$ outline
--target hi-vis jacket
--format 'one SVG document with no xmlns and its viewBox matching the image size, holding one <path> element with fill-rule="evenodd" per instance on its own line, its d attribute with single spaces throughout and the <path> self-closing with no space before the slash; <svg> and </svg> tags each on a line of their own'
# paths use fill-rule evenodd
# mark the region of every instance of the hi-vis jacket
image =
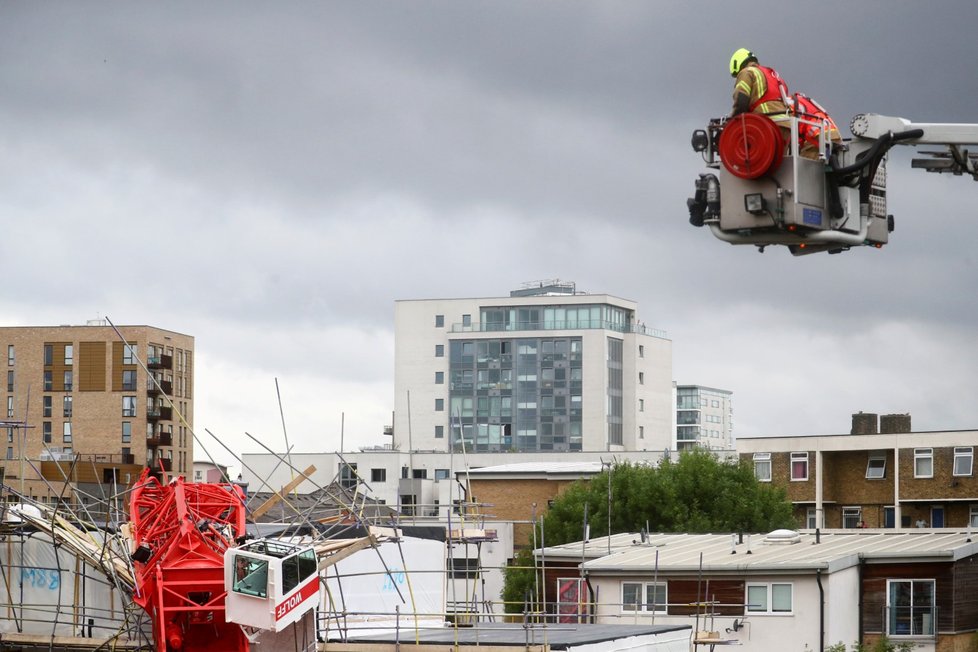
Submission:
<svg viewBox="0 0 978 652">
<path fill-rule="evenodd" d="M 752 61 L 745 65 L 737 75 L 733 96 L 734 102 L 732 116 L 744 111 L 744 95 L 747 99 L 747 111 L 766 115 L 776 122 L 787 121 L 787 108 L 781 97 L 789 95 L 787 86 L 780 76 L 774 69 L 762 66 Z"/>
</svg>

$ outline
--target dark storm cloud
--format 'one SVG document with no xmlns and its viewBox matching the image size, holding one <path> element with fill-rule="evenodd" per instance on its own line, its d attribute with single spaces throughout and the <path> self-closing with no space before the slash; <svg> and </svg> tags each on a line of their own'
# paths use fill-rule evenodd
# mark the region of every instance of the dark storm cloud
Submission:
<svg viewBox="0 0 978 652">
<path fill-rule="evenodd" d="M 971 332 L 976 315 L 976 186 L 966 179 L 933 177 L 909 168 L 909 154 L 893 155 L 889 203 L 898 227 L 884 250 L 792 259 L 786 252 L 732 248 L 687 225 L 684 203 L 703 164 L 688 146 L 690 131 L 728 109 L 731 81 L 726 69 L 731 50 L 745 45 L 782 72 L 792 87 L 818 97 L 843 125 L 857 112 L 876 112 L 935 122 L 978 122 L 971 39 L 978 12 L 974 2 L 876 2 L 848 3 L 440 2 L 4 4 L 0 11 L 0 218 L 4 226 L 0 255 L 20 275 L 3 293 L 3 313 L 19 323 L 79 321 L 108 311 L 117 321 L 148 322 L 194 334 L 215 382 L 231 383 L 242 397 L 251 391 L 243 379 L 295 374 L 322 395 L 348 380 L 363 388 L 365 412 L 389 414 L 391 361 L 386 362 L 395 298 L 502 295 L 525 280 L 561 276 L 591 290 L 638 300 L 643 321 L 667 329 L 675 344 L 675 378 L 734 389 L 740 434 L 839 431 L 850 410 L 912 410 L 933 427 L 972 426 L 975 415 L 963 398 L 978 368 Z M 202 399 L 200 414 L 223 420 L 235 407 L 208 412 Z M 256 362 L 248 345 L 270 333 Z M 381 352 L 358 361 L 357 346 Z M 361 434 L 371 439 L 383 424 L 371 424 Z"/>
</svg>

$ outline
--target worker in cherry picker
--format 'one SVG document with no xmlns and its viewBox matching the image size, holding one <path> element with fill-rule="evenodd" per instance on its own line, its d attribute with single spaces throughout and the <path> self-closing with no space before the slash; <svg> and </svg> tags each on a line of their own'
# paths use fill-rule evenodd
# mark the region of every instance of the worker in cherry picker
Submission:
<svg viewBox="0 0 978 652">
<path fill-rule="evenodd" d="M 736 78 L 733 94 L 733 105 L 730 116 L 732 118 L 743 113 L 751 112 L 764 115 L 772 120 L 780 129 L 786 143 L 790 142 L 790 124 L 787 106 L 785 100 L 789 95 L 787 84 L 774 69 L 760 65 L 756 56 L 747 48 L 741 48 L 734 52 L 730 60 L 730 74 Z"/>
</svg>

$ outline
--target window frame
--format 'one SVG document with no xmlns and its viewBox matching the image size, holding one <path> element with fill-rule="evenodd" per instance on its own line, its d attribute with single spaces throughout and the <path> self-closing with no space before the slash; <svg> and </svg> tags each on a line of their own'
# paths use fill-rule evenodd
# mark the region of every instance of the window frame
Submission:
<svg viewBox="0 0 978 652">
<path fill-rule="evenodd" d="M 378 468 L 371 468 L 371 483 L 386 483 L 387 477 L 387 469 L 382 467 Z"/>
<path fill-rule="evenodd" d="M 978 528 L 978 504 L 970 504 L 969 507 L 969 527 Z"/>
<path fill-rule="evenodd" d="M 952 477 L 969 477 L 973 475 L 974 467 L 974 447 L 954 447 L 953 452 Z M 968 459 L 968 469 L 967 473 L 958 473 L 958 459 Z"/>
<path fill-rule="evenodd" d="M 858 529 L 863 520 L 862 515 L 862 510 L 861 506 L 843 506 L 841 509 L 841 525 L 842 529 Z M 846 519 L 848 515 L 850 517 L 855 516 L 855 525 L 850 527 L 846 525 Z"/>
<path fill-rule="evenodd" d="M 754 474 L 755 478 L 758 482 L 772 482 L 772 457 L 770 452 L 753 453 Z M 765 465 L 767 469 L 767 477 L 761 477 L 758 473 L 758 469 Z"/>
<path fill-rule="evenodd" d="M 933 448 L 913 448 L 913 466 L 914 478 L 923 479 L 934 478 L 934 459 Z M 930 468 L 928 475 L 919 472 L 918 464 L 925 461 L 929 462 Z"/>
<path fill-rule="evenodd" d="M 809 477 L 809 451 L 796 451 L 790 452 L 789 467 L 790 481 L 808 481 Z M 795 462 L 804 462 L 804 472 L 803 477 L 795 477 Z"/>
<path fill-rule="evenodd" d="M 937 605 L 936 578 L 888 578 L 886 582 L 885 607 L 886 616 L 884 620 L 885 634 L 893 638 L 908 639 L 927 639 L 936 637 L 938 624 L 936 620 Z M 892 594 L 892 587 L 896 584 L 910 584 L 910 606 L 905 608 L 910 608 L 910 621 L 911 631 L 907 633 L 896 633 L 890 630 L 896 620 L 890 610 L 895 606 L 891 604 Z M 928 610 L 931 616 L 930 626 L 931 632 L 913 633 L 914 610 Z M 927 583 L 931 585 L 930 595 L 930 604 L 926 606 L 919 606 L 914 604 L 914 585 Z"/>
<path fill-rule="evenodd" d="M 751 616 L 755 615 L 764 616 L 790 616 L 794 615 L 793 582 L 747 582 L 745 585 L 745 616 Z M 774 599 L 774 587 L 788 587 L 789 606 L 789 610 L 775 610 L 773 605 Z M 751 608 L 750 599 L 750 588 L 756 588 L 763 587 L 765 590 L 765 604 L 763 609 Z"/>
<path fill-rule="evenodd" d="M 668 582 L 620 581 L 619 594 L 621 598 L 620 609 L 622 613 L 668 614 Z M 637 602 L 633 603 L 635 608 L 626 608 L 625 595 L 625 589 L 626 585 L 638 586 Z M 648 592 L 651 587 L 654 591 L 652 609 L 649 609 Z M 657 601 L 659 589 L 663 590 L 662 602 Z"/>
<path fill-rule="evenodd" d="M 887 459 L 885 455 L 875 454 L 870 454 L 867 461 L 866 474 L 864 478 L 874 480 L 886 479 L 886 461 Z M 876 475 L 871 472 L 874 470 L 873 463 L 874 462 L 881 462 L 879 468 L 880 474 Z"/>
</svg>

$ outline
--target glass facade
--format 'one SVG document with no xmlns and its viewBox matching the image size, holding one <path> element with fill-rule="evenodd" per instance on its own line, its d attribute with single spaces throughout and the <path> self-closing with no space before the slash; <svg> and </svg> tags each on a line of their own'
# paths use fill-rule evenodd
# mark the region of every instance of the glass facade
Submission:
<svg viewBox="0 0 978 652">
<path fill-rule="evenodd" d="M 452 446 L 457 450 L 476 451 L 573 451 L 582 449 L 582 339 L 577 337 L 452 340 L 449 349 L 450 411 L 449 418 Z M 506 309 L 498 312 L 513 313 L 523 309 Z"/>
<path fill-rule="evenodd" d="M 479 325 L 471 325 L 471 329 L 488 332 L 501 331 L 596 329 L 604 329 L 627 333 L 631 327 L 630 312 L 622 308 L 609 305 L 559 305 L 547 307 L 500 307 L 482 308 Z"/>
</svg>

